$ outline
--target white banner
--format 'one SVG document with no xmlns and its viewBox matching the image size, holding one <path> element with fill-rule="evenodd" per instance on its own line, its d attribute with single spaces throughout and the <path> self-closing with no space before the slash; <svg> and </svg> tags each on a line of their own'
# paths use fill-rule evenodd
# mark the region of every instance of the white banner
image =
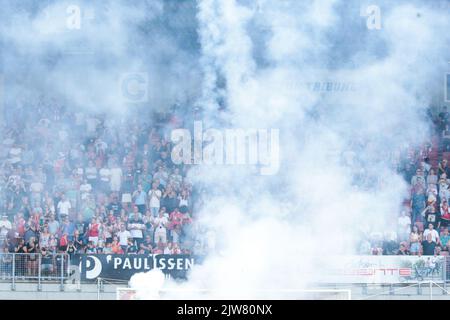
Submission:
<svg viewBox="0 0 450 320">
<path fill-rule="evenodd" d="M 329 256 L 323 258 L 322 265 L 325 269 L 320 278 L 319 282 L 336 283 L 366 283 L 370 284 L 391 283 L 413 283 L 431 280 L 437 282 L 443 281 L 445 276 L 445 257 L 441 256 L 361 256 Z"/>
</svg>

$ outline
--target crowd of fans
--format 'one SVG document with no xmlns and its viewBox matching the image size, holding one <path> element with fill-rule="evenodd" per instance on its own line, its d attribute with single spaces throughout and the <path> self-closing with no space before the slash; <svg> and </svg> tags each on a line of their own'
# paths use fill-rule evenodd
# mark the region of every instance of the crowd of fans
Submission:
<svg viewBox="0 0 450 320">
<path fill-rule="evenodd" d="M 76 253 L 201 254 L 209 248 L 204 229 L 198 227 L 192 213 L 195 190 L 186 177 L 187 166 L 173 164 L 170 158 L 171 144 L 167 139 L 167 129 L 178 124 L 176 116 L 164 114 L 149 115 L 138 112 L 118 120 L 109 119 L 105 114 L 84 113 L 78 110 L 74 112 L 51 99 L 41 97 L 36 105 L 24 103 L 14 108 L 14 113 L 7 113 L 3 122 L 0 156 L 0 247 L 2 252 L 21 253 L 67 253 L 71 255 Z"/>
<path fill-rule="evenodd" d="M 410 198 L 405 200 L 404 208 L 398 218 L 397 227 L 397 232 L 375 233 L 367 240 L 362 243 L 360 250 L 360 254 L 387 255 L 448 255 L 450 251 L 450 209 L 449 205 L 450 197 L 450 166 L 448 162 L 450 158 L 448 152 L 450 148 L 450 133 L 449 129 L 450 115 L 445 105 L 439 114 L 433 118 L 436 135 L 419 149 L 412 148 L 405 153 L 405 157 L 398 163 L 398 171 L 410 185 Z"/>
<path fill-rule="evenodd" d="M 6 114 L 3 122 L 0 155 L 0 250 L 4 253 L 41 253 L 44 257 L 53 253 L 89 253 L 166 254 L 203 254 L 211 247 L 207 232 L 196 224 L 193 212 L 195 189 L 186 177 L 188 169 L 184 164 L 176 165 L 170 160 L 171 143 L 167 138 L 168 131 L 180 123 L 174 115 L 145 116 L 138 112 L 119 120 L 111 120 L 104 114 L 73 112 L 51 99 L 41 97 L 37 104 L 22 104 L 15 108 L 15 112 Z M 450 116 L 445 107 L 435 119 L 437 137 L 418 150 L 409 150 L 397 170 L 411 184 L 411 195 L 398 219 L 398 231 L 385 234 L 374 234 L 360 246 L 360 254 L 391 255 L 446 255 L 450 250 L 450 234 L 448 229 L 450 221 L 450 165 L 444 156 L 450 149 Z"/>
</svg>

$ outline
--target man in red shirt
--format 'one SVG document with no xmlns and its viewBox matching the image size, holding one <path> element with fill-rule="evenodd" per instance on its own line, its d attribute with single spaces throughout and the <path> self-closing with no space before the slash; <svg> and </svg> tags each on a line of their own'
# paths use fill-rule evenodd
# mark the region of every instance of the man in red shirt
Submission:
<svg viewBox="0 0 450 320">
<path fill-rule="evenodd" d="M 100 225 L 98 223 L 96 218 L 92 218 L 92 220 L 88 228 L 88 234 L 89 240 L 90 242 L 91 240 L 95 247 L 96 246 L 98 241 Z"/>
</svg>

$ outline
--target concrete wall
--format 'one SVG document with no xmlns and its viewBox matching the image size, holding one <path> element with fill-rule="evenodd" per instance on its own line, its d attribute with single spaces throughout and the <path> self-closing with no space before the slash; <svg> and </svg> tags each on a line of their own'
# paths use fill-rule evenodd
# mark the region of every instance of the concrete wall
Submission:
<svg viewBox="0 0 450 320">
<path fill-rule="evenodd" d="M 0 299 L 11 300 L 9 299 L 17 300 L 21 299 L 28 300 L 99 300 L 97 299 L 106 300 L 116 300 L 116 287 L 126 287 L 126 285 L 119 285 L 103 284 L 102 289 L 99 293 L 98 286 L 95 284 L 86 284 L 80 286 L 80 291 L 75 287 L 64 285 L 64 291 L 61 291 L 60 284 L 52 283 L 42 283 L 40 292 L 38 289 L 38 284 L 29 282 L 15 283 L 15 290 L 12 290 L 11 283 L 4 282 L 0 284 Z"/>
<path fill-rule="evenodd" d="M 27 300 L 116 300 L 116 288 L 120 287 L 123 288 L 127 285 L 117 285 L 104 283 L 99 293 L 97 284 L 82 284 L 79 292 L 76 287 L 65 285 L 62 292 L 59 283 L 42 283 L 40 292 L 36 282 L 20 282 L 15 284 L 15 290 L 12 290 L 11 282 L 0 282 L 0 299 Z M 441 288 L 433 285 L 431 297 L 429 284 L 423 283 L 419 292 L 417 286 L 393 286 L 369 285 L 365 291 L 361 285 L 344 285 L 333 287 L 322 287 L 319 289 L 347 289 L 351 290 L 352 300 L 446 300 L 450 300 L 450 295 L 445 293 Z M 321 297 L 319 296 L 314 299 L 334 299 L 329 296 Z M 344 299 L 342 294 L 339 299 Z"/>
</svg>

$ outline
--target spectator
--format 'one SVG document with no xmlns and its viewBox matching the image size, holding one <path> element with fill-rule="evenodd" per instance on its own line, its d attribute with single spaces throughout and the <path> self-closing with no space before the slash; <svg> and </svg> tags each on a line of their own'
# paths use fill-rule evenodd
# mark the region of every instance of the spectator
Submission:
<svg viewBox="0 0 450 320">
<path fill-rule="evenodd" d="M 54 215 L 52 215 L 51 214 L 50 219 L 47 225 L 48 227 L 48 229 L 51 235 L 55 236 L 58 232 L 60 227 L 60 223 L 56 220 Z"/>
<path fill-rule="evenodd" d="M 424 192 L 425 191 L 422 185 L 423 184 L 418 183 L 413 187 L 412 192 L 411 204 L 412 212 L 412 217 L 413 221 L 411 222 L 415 223 L 419 221 L 423 223 L 423 219 L 421 215 L 422 211 L 426 208 L 426 200 Z"/>
<path fill-rule="evenodd" d="M 120 244 L 117 237 L 114 237 L 111 246 L 111 252 L 114 254 L 123 254 L 124 252 L 121 245 Z"/>
<path fill-rule="evenodd" d="M 431 235 L 431 237 L 432 241 L 438 244 L 439 244 L 439 240 L 440 240 L 438 232 L 434 229 L 434 225 L 431 223 L 428 224 L 428 229 L 424 230 L 423 237 L 426 239 L 428 239 L 428 236 Z"/>
<path fill-rule="evenodd" d="M 411 231 L 411 218 L 407 215 L 405 210 L 403 210 L 398 220 L 398 236 L 400 241 L 407 241 L 409 237 L 409 235 Z"/>
<path fill-rule="evenodd" d="M 93 254 L 97 253 L 96 247 L 95 246 L 93 242 L 91 241 L 89 241 L 87 246 L 86 249 L 86 253 L 89 254 Z"/>
<path fill-rule="evenodd" d="M 446 174 L 448 176 L 450 173 L 450 169 L 448 165 L 448 161 L 445 159 L 444 159 L 439 163 L 438 168 L 438 175 L 441 176 L 442 174 Z"/>
<path fill-rule="evenodd" d="M 438 182 L 438 178 L 436 174 L 435 173 L 434 169 L 431 168 L 428 175 L 427 174 L 426 182 L 429 186 L 429 184 L 436 185 Z"/>
<path fill-rule="evenodd" d="M 0 243 L 4 241 L 5 241 L 7 235 L 9 231 L 13 228 L 11 223 L 8 219 L 8 217 L 7 215 L 3 215 L 1 220 L 0 221 Z"/>
<path fill-rule="evenodd" d="M 114 160 L 111 168 L 110 171 L 110 190 L 113 192 L 119 192 L 121 189 L 122 178 L 123 174 L 122 170 L 117 164 Z"/>
<path fill-rule="evenodd" d="M 126 253 L 129 254 L 137 254 L 138 248 L 133 240 L 131 239 L 132 238 L 128 239 L 128 244 Z"/>
<path fill-rule="evenodd" d="M 450 240 L 450 236 L 449 232 L 448 227 L 444 227 L 446 228 L 443 228 L 443 231 L 440 237 L 440 243 L 442 250 L 447 251 L 448 249 L 449 242 Z"/>
<path fill-rule="evenodd" d="M 54 272 L 53 263 L 53 258 L 49 251 L 44 247 L 45 248 L 41 248 L 41 269 L 42 275 L 47 276 L 53 273 Z"/>
<path fill-rule="evenodd" d="M 40 234 L 39 241 L 39 245 L 42 249 L 43 248 L 49 247 L 50 233 L 46 224 L 43 228 L 43 230 Z"/>
<path fill-rule="evenodd" d="M 413 226 L 413 230 L 411 231 L 409 239 L 410 245 L 410 253 L 413 255 L 418 255 L 420 250 L 420 247 L 421 237 L 418 230 L 417 226 Z"/>
<path fill-rule="evenodd" d="M 60 218 L 67 217 L 68 217 L 70 213 L 70 210 L 72 207 L 70 202 L 67 198 L 66 200 L 66 195 L 63 193 L 61 196 L 61 200 L 59 201 L 57 205 L 58 213 Z"/>
<path fill-rule="evenodd" d="M 396 254 L 397 250 L 398 250 L 397 235 L 393 232 L 386 232 L 385 235 L 382 248 L 383 252 L 383 255 L 391 255 Z"/>
<path fill-rule="evenodd" d="M 88 241 L 93 243 L 94 246 L 96 246 L 99 239 L 100 229 L 100 225 L 97 220 L 96 218 L 92 218 L 91 222 L 88 227 Z"/>
<path fill-rule="evenodd" d="M 78 250 L 73 241 L 69 241 L 66 249 L 66 253 L 70 256 L 71 259 L 75 253 L 76 254 Z"/>
<path fill-rule="evenodd" d="M 138 208 L 140 213 L 142 213 L 142 214 L 146 212 L 147 194 L 145 192 L 142 187 L 142 184 L 138 184 L 137 190 L 133 193 L 132 198 L 133 196 L 135 206 Z"/>
<path fill-rule="evenodd" d="M 410 255 L 410 254 L 405 243 L 403 242 L 401 242 L 400 245 L 400 247 L 397 252 L 397 255 Z"/>
<path fill-rule="evenodd" d="M 29 242 L 26 244 L 27 260 L 27 270 L 28 276 L 36 276 L 37 274 L 37 266 L 38 260 L 37 255 L 39 252 L 36 239 L 35 238 L 31 238 Z"/>
<path fill-rule="evenodd" d="M 140 247 L 143 251 L 143 254 L 151 254 L 153 250 L 152 244 L 152 240 L 150 236 L 151 235 L 147 235 L 143 243 L 141 243 Z"/>
<path fill-rule="evenodd" d="M 25 276 L 26 264 L 26 258 L 24 254 L 27 253 L 27 248 L 24 239 L 19 239 L 18 243 L 15 249 L 15 253 L 19 255 L 15 255 L 15 259 L 17 274 L 19 276 Z"/>
<path fill-rule="evenodd" d="M 135 207 L 136 209 L 131 219 L 129 219 L 128 224 L 128 230 L 130 230 L 131 235 L 133 239 L 133 243 L 136 244 L 137 248 L 139 248 L 141 243 L 143 242 L 143 230 L 145 230 L 145 225 L 143 221 L 139 215 L 141 214 L 137 211 L 137 207 Z"/>
<path fill-rule="evenodd" d="M 439 228 L 440 224 L 440 218 L 434 206 L 435 205 L 428 205 L 424 210 L 421 215 L 424 217 L 427 224 L 432 224 L 434 228 Z"/>
<path fill-rule="evenodd" d="M 160 201 L 162 194 L 161 190 L 158 189 L 158 185 L 155 181 L 152 185 L 152 189 L 149 192 L 149 206 L 152 213 L 155 218 L 159 215 L 158 214 L 160 207 Z"/>
<path fill-rule="evenodd" d="M 423 251 L 423 255 L 433 255 L 435 254 L 436 242 L 434 241 L 431 233 L 428 233 L 426 237 L 426 240 L 422 242 Z"/>
<path fill-rule="evenodd" d="M 155 231 L 154 238 L 155 243 L 166 243 L 167 241 L 167 233 L 168 221 L 167 217 L 164 216 L 164 212 L 161 210 L 158 217 L 154 219 L 153 226 Z"/>
<path fill-rule="evenodd" d="M 449 225 L 450 221 L 450 209 L 446 200 L 443 200 L 440 207 L 440 226 L 446 227 Z"/>
<path fill-rule="evenodd" d="M 127 252 L 128 244 L 128 239 L 132 238 L 132 237 L 131 233 L 127 230 L 126 229 L 124 224 L 121 224 L 120 229 L 120 230 L 117 234 L 119 238 L 119 244 L 122 249 L 123 252 Z"/>
</svg>

